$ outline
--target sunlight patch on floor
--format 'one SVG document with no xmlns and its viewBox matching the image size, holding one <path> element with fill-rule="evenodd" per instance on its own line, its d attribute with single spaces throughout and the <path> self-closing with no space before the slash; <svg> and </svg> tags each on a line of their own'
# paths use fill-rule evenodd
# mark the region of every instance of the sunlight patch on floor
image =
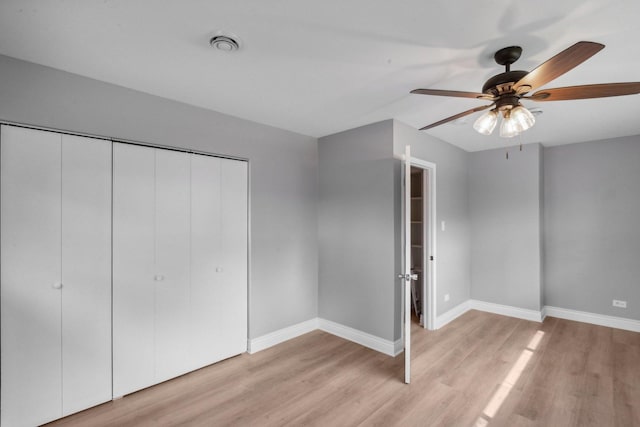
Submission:
<svg viewBox="0 0 640 427">
<path fill-rule="evenodd" d="M 516 383 L 529 362 L 545 333 L 539 330 L 532 338 L 517 360 L 484 409 L 482 414 L 475 423 L 475 427 L 484 427 L 488 425 L 490 420 L 495 416 Z"/>
</svg>

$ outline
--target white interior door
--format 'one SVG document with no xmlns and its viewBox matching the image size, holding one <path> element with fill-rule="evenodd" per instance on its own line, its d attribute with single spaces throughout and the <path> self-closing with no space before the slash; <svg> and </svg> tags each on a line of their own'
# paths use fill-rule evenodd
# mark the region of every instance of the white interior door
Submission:
<svg viewBox="0 0 640 427">
<path fill-rule="evenodd" d="M 67 415 L 112 399 L 111 375 L 111 143 L 107 141 L 66 135 L 62 136 L 62 296 L 62 416 Z"/>
<path fill-rule="evenodd" d="M 406 145 L 403 164 L 404 174 L 404 219 L 403 223 L 404 237 L 404 272 L 400 275 L 403 286 L 403 325 L 404 347 L 405 369 L 405 383 L 409 385 L 411 376 L 411 281 L 417 277 L 412 273 L 411 249 L 411 161 L 410 146 Z"/>
<path fill-rule="evenodd" d="M 155 373 L 154 363 L 155 357 L 154 335 L 155 325 L 155 241 L 155 151 L 149 148 L 119 143 L 113 143 L 113 396 L 117 397 L 146 387 L 154 383 Z"/>
<path fill-rule="evenodd" d="M 61 250 L 61 136 L 57 134 L 7 126 L 1 126 L 1 231 L 1 345 L 1 425 L 6 426 L 38 425 L 60 417 L 62 409 L 61 376 Z"/>
</svg>

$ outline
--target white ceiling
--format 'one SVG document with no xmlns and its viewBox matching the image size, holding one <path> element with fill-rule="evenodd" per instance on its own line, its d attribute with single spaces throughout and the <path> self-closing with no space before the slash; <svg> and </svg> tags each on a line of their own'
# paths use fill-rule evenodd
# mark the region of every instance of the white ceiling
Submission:
<svg viewBox="0 0 640 427">
<path fill-rule="evenodd" d="M 0 53 L 156 95 L 317 137 L 393 117 L 417 128 L 479 105 L 484 101 L 408 94 L 413 88 L 434 88 L 479 92 L 485 79 L 504 70 L 493 62 L 493 53 L 504 46 L 521 45 L 525 52 L 513 68 L 529 70 L 578 41 L 596 41 L 607 45 L 603 51 L 546 87 L 640 80 L 640 0 L 540 0 L 536 1 L 480 0 L 454 1 L 390 0 L 172 0 L 1 0 L 0 5 Z M 470 151 L 499 147 L 507 144 L 536 142 L 551 145 L 640 134 L 640 95 L 603 99 L 538 103 L 543 112 L 533 128 L 512 140 L 478 134 L 470 127 L 478 114 L 432 129 L 428 133 Z M 219 29 L 239 36 L 242 50 L 231 54 L 212 50 L 207 42 Z"/>
</svg>

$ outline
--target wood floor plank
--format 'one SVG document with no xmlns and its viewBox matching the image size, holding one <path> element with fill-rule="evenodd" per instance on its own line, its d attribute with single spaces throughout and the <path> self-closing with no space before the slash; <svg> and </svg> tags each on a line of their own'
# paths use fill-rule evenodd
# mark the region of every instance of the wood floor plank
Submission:
<svg viewBox="0 0 640 427">
<path fill-rule="evenodd" d="M 54 422 L 51 426 L 349 426 L 523 426 L 640 426 L 640 334 L 554 318 L 537 323 L 472 310 L 437 331 L 429 331 L 412 324 L 412 382 L 408 386 L 403 383 L 403 356 L 390 357 L 321 331 L 315 331 L 252 355 L 244 354 Z"/>
</svg>

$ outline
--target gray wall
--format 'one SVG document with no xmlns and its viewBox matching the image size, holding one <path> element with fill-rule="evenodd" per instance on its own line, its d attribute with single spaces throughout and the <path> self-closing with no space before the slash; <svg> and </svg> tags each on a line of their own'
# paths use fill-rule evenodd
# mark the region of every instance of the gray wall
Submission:
<svg viewBox="0 0 640 427">
<path fill-rule="evenodd" d="M 317 316 L 317 146 L 316 139 L 146 94 L 0 55 L 0 118 L 5 120 L 164 145 L 175 146 L 250 159 L 251 181 L 251 270 L 250 337 L 254 338 Z"/>
<path fill-rule="evenodd" d="M 541 175 L 542 147 L 538 144 L 527 144 L 521 152 L 516 148 L 510 150 L 510 158 L 506 160 L 504 148 L 470 153 L 469 182 L 469 194 L 471 218 L 471 297 L 478 300 L 539 311 L 542 303 L 541 250 Z"/>
<path fill-rule="evenodd" d="M 640 320 L 640 136 L 544 148 L 545 171 L 544 175 L 545 185 L 544 211 L 545 229 L 545 301 L 546 305 Z M 628 309 L 612 308 L 612 299 L 627 300 Z"/>
<path fill-rule="evenodd" d="M 398 121 L 394 121 L 394 129 L 393 148 L 396 155 L 403 155 L 406 145 L 411 145 L 411 153 L 413 157 L 436 164 L 436 222 L 436 264 L 437 284 L 436 288 L 437 308 L 437 315 L 441 315 L 455 306 L 468 300 L 470 285 L 470 228 L 467 173 L 469 154 L 463 150 L 417 130 Z M 446 223 L 445 231 L 441 230 L 440 225 L 443 219 Z M 444 294 L 450 294 L 449 302 L 444 301 Z"/>
<path fill-rule="evenodd" d="M 319 274 L 319 316 L 324 318 L 388 340 L 394 340 L 399 337 L 399 328 L 395 319 L 396 288 L 396 238 L 395 207 L 398 167 L 392 156 L 393 121 L 385 121 L 321 138 L 318 143 L 319 161 L 319 251 L 320 255 Z"/>
</svg>

